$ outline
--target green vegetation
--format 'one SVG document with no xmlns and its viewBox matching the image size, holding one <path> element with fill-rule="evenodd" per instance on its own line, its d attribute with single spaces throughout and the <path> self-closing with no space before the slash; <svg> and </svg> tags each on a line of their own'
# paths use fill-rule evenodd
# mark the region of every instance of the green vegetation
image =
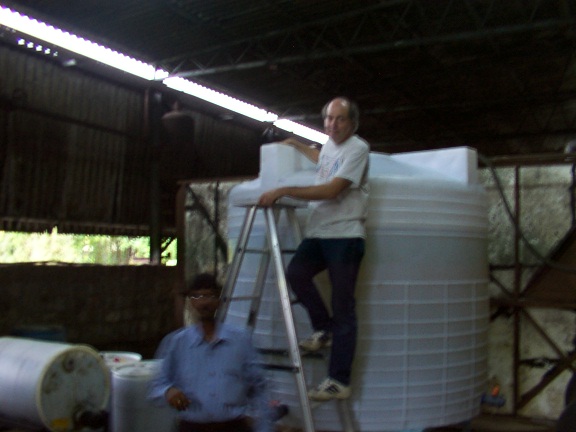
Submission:
<svg viewBox="0 0 576 432">
<path fill-rule="evenodd" d="M 148 263 L 150 254 L 150 243 L 148 237 L 130 237 L 95 235 L 81 235 L 59 234 L 56 229 L 49 233 L 28 233 L 0 231 L 0 263 L 45 262 L 56 262 L 86 264 L 121 265 L 135 265 Z M 176 265 L 176 241 L 172 241 L 162 254 L 162 265 Z"/>
</svg>

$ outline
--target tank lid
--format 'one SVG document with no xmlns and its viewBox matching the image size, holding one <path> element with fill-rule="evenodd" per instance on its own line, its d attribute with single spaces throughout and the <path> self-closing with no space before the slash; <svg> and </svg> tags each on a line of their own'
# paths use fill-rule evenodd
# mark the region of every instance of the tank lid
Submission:
<svg viewBox="0 0 576 432">
<path fill-rule="evenodd" d="M 112 371 L 114 375 L 125 378 L 141 378 L 148 377 L 156 372 L 156 371 L 160 365 L 161 360 L 146 360 L 136 363 L 128 364 L 117 368 Z"/>
</svg>

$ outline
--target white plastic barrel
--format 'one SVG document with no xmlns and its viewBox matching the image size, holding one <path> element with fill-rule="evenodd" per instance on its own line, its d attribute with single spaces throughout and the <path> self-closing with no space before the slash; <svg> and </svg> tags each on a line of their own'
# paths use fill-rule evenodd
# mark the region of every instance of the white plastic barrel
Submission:
<svg viewBox="0 0 576 432">
<path fill-rule="evenodd" d="M 141 361 L 142 355 L 138 353 L 133 352 L 115 351 L 100 351 L 100 355 L 104 361 L 107 367 L 111 370 Z"/>
<path fill-rule="evenodd" d="M 176 430 L 176 423 L 177 411 L 171 408 L 168 404 L 161 406 L 154 405 L 147 398 L 148 385 L 156 372 L 161 360 L 144 360 L 113 369 L 112 373 L 111 426 L 111 432 L 171 432 Z"/>
<path fill-rule="evenodd" d="M 112 371 L 120 367 L 132 364 L 139 362 L 142 358 L 141 354 L 133 352 L 115 351 L 100 351 L 99 353 L 101 357 L 104 361 L 108 369 L 110 375 L 110 379 L 112 382 Z M 107 413 L 111 413 L 112 401 L 112 396 L 109 399 L 106 409 Z M 114 392 L 113 387 L 111 387 L 111 396 Z"/>
<path fill-rule="evenodd" d="M 366 251 L 356 292 L 359 327 L 357 350 L 353 368 L 351 405 L 357 429 L 363 432 L 416 431 L 468 421 L 480 412 L 481 396 L 486 384 L 488 321 L 487 205 L 485 193 L 476 181 L 476 164 L 474 150 L 463 148 L 454 150 L 390 156 L 378 154 L 370 155 L 370 193 Z M 268 276 L 254 335 L 258 346 L 280 348 L 287 346 L 281 306 L 277 294 L 275 274 L 271 269 Z M 240 184 L 231 191 L 228 224 L 231 243 L 238 237 L 245 210 L 235 204 L 247 204 L 262 191 L 275 185 Z M 274 398 L 290 406 L 290 415 L 283 420 L 295 427 L 300 423 L 299 402 L 293 377 L 283 372 L 271 372 Z M 243 295 L 251 292 L 260 260 L 257 255 L 246 254 L 234 295 Z M 333 403 L 325 403 L 314 410 L 315 427 L 320 430 L 342 430 Z M 316 360 L 304 360 L 304 374 L 311 387 L 326 377 L 327 363 Z M 311 332 L 310 321 L 300 306 L 294 306 L 294 313 L 297 332 L 301 339 Z M 261 216 L 255 223 L 248 248 L 261 248 L 265 243 L 265 225 Z M 227 319 L 237 323 L 246 323 L 247 302 L 232 302 Z M 291 238 L 287 222 L 281 219 L 279 229 L 281 240 L 285 245 Z M 329 298 L 329 284 L 325 275 L 319 275 L 317 282 L 325 297 Z M 283 147 L 262 149 L 266 152 L 285 152 Z M 290 184 L 292 179 L 279 179 L 279 184 Z M 296 176 L 295 184 L 303 184 L 302 176 Z M 306 213 L 299 209 L 302 222 Z"/>
<path fill-rule="evenodd" d="M 98 413 L 104 410 L 109 396 L 110 383 L 106 366 L 96 351 L 88 346 L 42 341 L 25 338 L 0 337 L 0 417 L 16 422 L 46 428 L 51 431 L 58 432 L 77 430 L 74 422 L 83 412 Z"/>
</svg>

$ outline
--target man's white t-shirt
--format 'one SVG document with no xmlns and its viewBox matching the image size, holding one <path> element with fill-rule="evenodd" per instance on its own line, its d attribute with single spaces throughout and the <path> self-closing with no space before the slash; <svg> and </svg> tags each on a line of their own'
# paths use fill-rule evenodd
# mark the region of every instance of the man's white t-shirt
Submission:
<svg viewBox="0 0 576 432">
<path fill-rule="evenodd" d="M 306 229 L 306 237 L 313 238 L 343 238 L 366 237 L 365 224 L 366 219 L 369 189 L 368 179 L 369 161 L 369 144 L 358 136 L 354 135 L 347 140 L 337 145 L 331 138 L 321 149 L 316 170 L 316 179 L 315 184 L 322 184 L 330 182 L 334 177 L 350 180 L 352 184 L 333 199 L 309 202 L 309 208 L 310 212 Z"/>
</svg>

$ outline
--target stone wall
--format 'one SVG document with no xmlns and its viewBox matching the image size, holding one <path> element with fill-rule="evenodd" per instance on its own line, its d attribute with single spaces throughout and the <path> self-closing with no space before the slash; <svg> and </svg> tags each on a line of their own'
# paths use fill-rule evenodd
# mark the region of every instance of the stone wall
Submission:
<svg viewBox="0 0 576 432">
<path fill-rule="evenodd" d="M 480 171 L 480 180 L 488 193 L 489 203 L 489 261 L 492 266 L 500 266 L 492 271 L 494 281 L 490 284 L 491 298 L 508 297 L 514 292 L 515 274 L 514 264 L 515 242 L 513 224 L 505 209 L 502 193 L 512 209 L 518 206 L 520 214 L 519 227 L 525 238 L 519 245 L 519 259 L 523 266 L 519 281 L 520 289 L 524 289 L 535 269 L 542 264 L 541 259 L 533 251 L 544 257 L 560 242 L 571 228 L 572 215 L 571 192 L 573 185 L 572 166 L 559 164 L 551 166 L 526 166 L 517 171 L 512 167 L 502 167 L 495 170 L 503 190 L 499 190 L 493 173 L 486 169 Z M 514 312 L 496 314 L 494 307 L 492 312 L 496 318 L 492 320 L 489 335 L 489 382 L 498 382 L 506 404 L 501 407 L 484 407 L 487 412 L 509 414 L 513 412 L 514 386 Z M 548 359 L 558 358 L 558 354 L 524 314 L 520 314 L 518 329 L 520 360 L 535 360 L 531 366 L 528 362 L 518 369 L 519 396 L 527 392 L 540 382 L 553 365 Z M 575 320 L 573 311 L 556 309 L 549 307 L 531 308 L 525 307 L 524 311 L 540 326 L 559 349 L 566 353 L 574 351 Z M 566 370 L 550 383 L 525 407 L 518 414 L 529 417 L 555 419 L 563 410 L 566 385 L 572 374 Z M 515 184 L 519 187 L 518 203 L 514 198 Z"/>
<path fill-rule="evenodd" d="M 177 325 L 174 294 L 177 277 L 176 267 L 149 266 L 101 266 L 54 264 L 16 264 L 0 266 L 0 336 L 37 331 L 42 329 L 61 328 L 66 341 L 70 343 L 86 343 L 100 350 L 116 350 L 140 352 L 145 359 L 152 356 L 160 339 Z"/>
</svg>

